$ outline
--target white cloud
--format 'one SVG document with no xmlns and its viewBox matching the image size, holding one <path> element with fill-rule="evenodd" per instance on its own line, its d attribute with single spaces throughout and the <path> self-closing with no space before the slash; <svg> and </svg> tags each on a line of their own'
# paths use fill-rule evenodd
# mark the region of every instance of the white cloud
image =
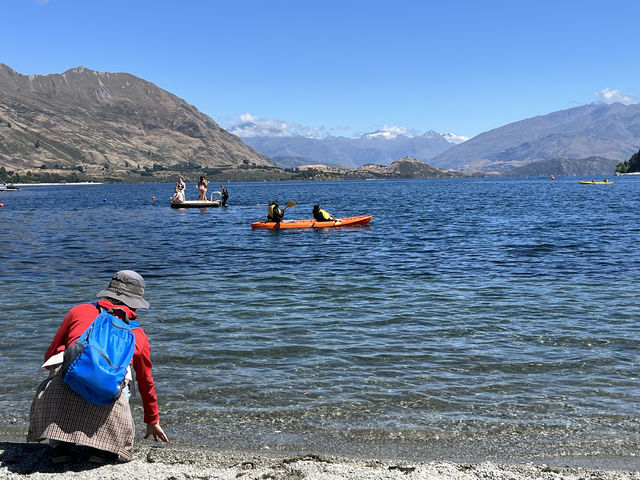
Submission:
<svg viewBox="0 0 640 480">
<path fill-rule="evenodd" d="M 231 122 L 231 125 L 226 128 L 230 133 L 243 137 L 267 136 L 272 137 L 289 137 L 298 135 L 315 138 L 319 138 L 327 136 L 327 129 L 321 126 L 313 127 L 306 127 L 295 123 L 274 119 L 260 118 L 250 113 L 246 113 L 239 116 L 239 118 Z"/>
<path fill-rule="evenodd" d="M 626 103 L 630 103 L 634 102 L 634 98 L 630 96 L 622 94 L 621 90 L 615 89 L 605 88 L 601 90 L 596 92 L 595 91 L 595 96 L 600 98 L 604 101 L 609 103 L 616 102 Z"/>
</svg>

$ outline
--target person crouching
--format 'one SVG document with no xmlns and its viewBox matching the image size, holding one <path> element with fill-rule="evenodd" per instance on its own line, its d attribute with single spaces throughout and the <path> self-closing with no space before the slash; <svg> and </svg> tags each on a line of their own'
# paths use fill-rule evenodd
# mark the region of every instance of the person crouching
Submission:
<svg viewBox="0 0 640 480">
<path fill-rule="evenodd" d="M 142 276 L 131 270 L 122 270 L 114 274 L 107 288 L 98 293 L 99 302 L 76 305 L 66 315 L 44 356 L 45 366 L 49 371 L 49 377 L 38 386 L 30 411 L 30 422 L 27 438 L 28 443 L 49 440 L 51 448 L 50 454 L 53 465 L 71 461 L 71 448 L 73 444 L 90 447 L 89 461 L 93 463 L 105 463 L 119 460 L 128 461 L 133 459 L 134 424 L 129 404 L 128 388 L 111 404 L 98 406 L 86 400 L 72 389 L 64 380 L 63 361 L 64 351 L 80 338 L 100 312 L 100 308 L 107 310 L 118 316 L 127 323 L 136 319 L 138 308 L 146 309 L 150 306 L 143 296 L 145 284 Z M 149 341 L 143 329 L 138 324 L 132 331 L 135 338 L 135 347 L 132 363 L 144 409 L 144 421 L 147 425 L 145 438 L 153 437 L 155 441 L 169 441 L 159 422 L 159 410 L 154 381 L 152 376 Z"/>
</svg>

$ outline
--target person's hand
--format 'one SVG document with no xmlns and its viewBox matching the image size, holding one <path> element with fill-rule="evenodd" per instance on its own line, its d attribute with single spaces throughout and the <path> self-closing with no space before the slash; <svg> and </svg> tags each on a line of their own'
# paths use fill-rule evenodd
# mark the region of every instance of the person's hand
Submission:
<svg viewBox="0 0 640 480">
<path fill-rule="evenodd" d="M 160 438 L 163 442 L 167 443 L 169 442 L 168 438 L 163 430 L 159 424 L 159 422 L 152 424 L 147 424 L 146 434 L 144 438 L 146 439 L 153 435 L 155 441 L 158 442 Z"/>
</svg>

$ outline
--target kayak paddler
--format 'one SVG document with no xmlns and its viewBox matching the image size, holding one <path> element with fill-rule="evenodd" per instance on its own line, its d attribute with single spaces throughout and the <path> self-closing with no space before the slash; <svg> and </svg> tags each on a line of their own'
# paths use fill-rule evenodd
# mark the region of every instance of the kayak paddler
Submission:
<svg viewBox="0 0 640 480">
<path fill-rule="evenodd" d="M 336 220 L 334 216 L 330 214 L 326 211 L 322 209 L 321 209 L 319 205 L 314 205 L 312 214 L 314 219 L 319 222 L 331 221 L 335 221 Z"/>
<path fill-rule="evenodd" d="M 269 208 L 267 218 L 267 222 L 274 222 L 278 223 L 282 221 L 284 217 L 284 210 L 280 209 L 278 201 L 273 201 L 269 204 Z"/>
</svg>

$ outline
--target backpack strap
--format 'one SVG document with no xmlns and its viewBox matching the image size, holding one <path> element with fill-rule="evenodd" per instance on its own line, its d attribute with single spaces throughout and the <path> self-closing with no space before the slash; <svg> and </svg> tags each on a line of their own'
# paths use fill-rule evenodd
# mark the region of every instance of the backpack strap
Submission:
<svg viewBox="0 0 640 480">
<path fill-rule="evenodd" d="M 125 311 L 122 309 L 115 307 L 111 309 L 107 310 L 100 306 L 97 302 L 93 302 L 92 304 L 98 309 L 99 315 L 102 311 L 106 311 L 106 312 L 118 317 L 119 318 L 125 322 L 125 323 L 130 324 L 131 320 L 128 317 Z M 118 315 L 116 315 L 116 311 L 122 312 L 122 316 Z M 138 327 L 139 329 L 139 324 Z"/>
</svg>

